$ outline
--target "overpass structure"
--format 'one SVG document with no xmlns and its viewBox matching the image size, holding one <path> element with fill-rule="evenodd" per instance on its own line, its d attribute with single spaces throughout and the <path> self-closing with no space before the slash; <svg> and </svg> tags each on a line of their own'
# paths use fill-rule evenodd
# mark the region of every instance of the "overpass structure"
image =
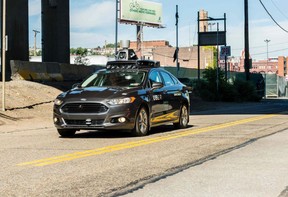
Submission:
<svg viewBox="0 0 288 197">
<path fill-rule="evenodd" d="M 42 61 L 47 62 L 70 63 L 70 38 L 69 7 L 69 0 L 41 0 L 41 15 L 42 25 L 41 29 L 42 35 Z M 29 61 L 29 40 L 28 23 L 29 19 L 28 14 L 29 5 L 28 0 L 6 0 L 6 11 L 3 12 L 3 0 L 0 0 L 1 4 L 1 37 L 6 36 L 2 32 L 3 19 L 6 21 L 6 30 L 7 42 L 5 57 L 6 70 L 5 74 L 8 79 L 11 77 L 10 61 L 13 60 Z M 3 62 L 1 62 L 1 74 L 3 69 Z M 1 49 L 3 48 L 3 44 L 1 41 Z M 3 59 L 1 54 L 1 61 Z M 2 15 L 6 12 L 5 16 Z"/>
</svg>

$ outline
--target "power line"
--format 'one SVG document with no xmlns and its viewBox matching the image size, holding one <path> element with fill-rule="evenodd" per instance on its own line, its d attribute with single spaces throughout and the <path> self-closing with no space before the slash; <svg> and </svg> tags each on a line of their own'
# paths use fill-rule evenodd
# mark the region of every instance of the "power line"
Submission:
<svg viewBox="0 0 288 197">
<path fill-rule="evenodd" d="M 281 49 L 277 50 L 269 51 L 269 53 L 272 53 L 282 51 L 288 50 L 288 48 L 284 48 L 286 49 Z M 262 55 L 267 53 L 268 52 L 263 52 L 261 53 L 252 54 L 253 56 L 256 55 Z"/>
<path fill-rule="evenodd" d="M 285 29 L 274 19 L 265 6 L 262 2 L 261 0 L 258 1 L 260 2 L 267 13 L 278 27 L 279 27 L 284 31 L 287 33 L 288 33 L 288 31 Z"/>
<path fill-rule="evenodd" d="M 175 57 L 167 55 L 158 53 L 157 52 L 153 52 L 154 55 L 159 55 L 157 56 L 165 57 L 173 59 Z M 179 60 L 197 60 L 197 58 L 191 58 L 191 54 L 189 58 L 179 58 Z"/>
<path fill-rule="evenodd" d="M 285 44 L 286 46 L 288 43 L 288 42 L 284 42 L 280 43 L 270 44 L 269 46 L 283 45 Z M 260 46 L 250 47 L 250 49 L 264 48 L 265 46 L 266 45 L 262 45 Z M 241 50 L 244 48 L 234 48 L 236 49 L 231 49 L 234 50 Z"/>
<path fill-rule="evenodd" d="M 287 19 L 288 19 L 288 18 L 281 10 L 275 3 L 273 0 L 271 0 L 272 3 L 277 10 Z"/>
</svg>

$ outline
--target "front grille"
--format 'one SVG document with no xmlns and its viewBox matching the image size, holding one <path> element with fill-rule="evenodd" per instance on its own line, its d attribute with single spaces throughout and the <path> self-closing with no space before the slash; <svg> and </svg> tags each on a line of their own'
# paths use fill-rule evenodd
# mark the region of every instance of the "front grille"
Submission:
<svg viewBox="0 0 288 197">
<path fill-rule="evenodd" d="M 104 119 L 92 120 L 91 121 L 89 120 L 90 121 L 84 120 L 76 120 L 64 119 L 65 123 L 68 125 L 78 125 L 80 126 L 93 125 L 91 126 L 96 125 L 102 125 L 104 123 Z"/>
<path fill-rule="evenodd" d="M 65 113 L 103 113 L 107 111 L 108 109 L 108 107 L 100 103 L 68 103 L 63 106 L 61 110 Z"/>
</svg>

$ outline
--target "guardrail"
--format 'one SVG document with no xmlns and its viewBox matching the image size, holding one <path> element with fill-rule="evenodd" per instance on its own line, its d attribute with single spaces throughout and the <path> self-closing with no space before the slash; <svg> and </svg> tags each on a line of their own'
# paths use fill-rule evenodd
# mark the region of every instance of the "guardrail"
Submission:
<svg viewBox="0 0 288 197">
<path fill-rule="evenodd" d="M 105 67 L 100 66 L 92 65 L 93 66 L 78 65 L 58 63 L 50 62 L 33 62 L 14 60 L 10 60 L 11 72 L 11 78 L 18 78 L 31 81 L 81 81 L 94 72 Z"/>
</svg>

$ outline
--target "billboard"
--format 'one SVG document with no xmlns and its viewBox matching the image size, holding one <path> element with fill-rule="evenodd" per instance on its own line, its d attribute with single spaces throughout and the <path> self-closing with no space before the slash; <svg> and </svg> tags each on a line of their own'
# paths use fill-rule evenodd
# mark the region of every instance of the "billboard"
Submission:
<svg viewBox="0 0 288 197">
<path fill-rule="evenodd" d="M 120 22 L 123 23 L 140 24 L 154 26 L 161 26 L 162 22 L 162 4 L 154 2 L 152 2 L 141 0 L 121 0 L 120 3 Z"/>
<path fill-rule="evenodd" d="M 199 42 L 198 45 L 201 46 L 205 46 L 222 45 L 226 45 L 226 32 L 224 31 L 220 31 L 216 32 L 199 32 L 198 34 L 199 38 Z"/>
</svg>

